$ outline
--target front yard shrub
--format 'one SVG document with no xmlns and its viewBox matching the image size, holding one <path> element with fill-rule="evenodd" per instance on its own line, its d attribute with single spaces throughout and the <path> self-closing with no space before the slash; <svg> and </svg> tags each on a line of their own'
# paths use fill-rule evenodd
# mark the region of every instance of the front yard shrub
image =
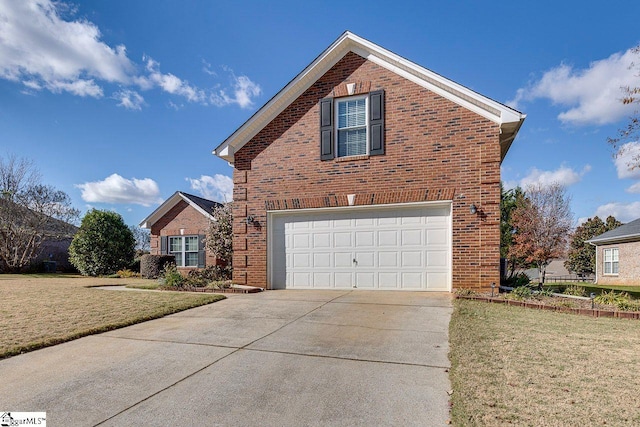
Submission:
<svg viewBox="0 0 640 427">
<path fill-rule="evenodd" d="M 618 310 L 625 311 L 640 311 L 640 301 L 632 299 L 627 292 L 617 292 L 613 290 L 607 292 L 603 292 L 599 295 L 594 298 L 594 301 L 599 304 L 607 305 L 611 305 L 615 306 Z"/>
<path fill-rule="evenodd" d="M 138 277 L 139 273 L 136 272 L 128 269 L 123 269 L 118 271 L 117 270 L 116 277 L 119 278 L 125 278 Z"/>
<path fill-rule="evenodd" d="M 532 289 L 528 286 L 519 286 L 521 287 L 516 287 L 510 294 L 513 298 L 521 300 L 529 298 L 532 296 Z"/>
<path fill-rule="evenodd" d="M 140 272 L 142 277 L 150 279 L 156 279 L 161 276 L 163 270 L 167 264 L 171 263 L 175 263 L 175 256 L 171 255 L 156 255 L 146 254 L 141 257 L 140 266 Z"/>
<path fill-rule="evenodd" d="M 579 296 L 586 296 L 586 290 L 584 287 L 575 285 L 571 285 L 566 287 L 562 293 L 566 295 Z"/>
<path fill-rule="evenodd" d="M 162 276 L 160 279 L 162 287 L 167 288 L 181 288 L 185 283 L 185 278 L 177 269 L 174 263 L 166 264 L 163 270 Z"/>
<path fill-rule="evenodd" d="M 517 288 L 518 287 L 525 286 L 529 285 L 530 281 L 530 278 L 524 273 L 520 273 L 510 278 L 505 280 L 503 284 L 505 286 Z"/>
</svg>

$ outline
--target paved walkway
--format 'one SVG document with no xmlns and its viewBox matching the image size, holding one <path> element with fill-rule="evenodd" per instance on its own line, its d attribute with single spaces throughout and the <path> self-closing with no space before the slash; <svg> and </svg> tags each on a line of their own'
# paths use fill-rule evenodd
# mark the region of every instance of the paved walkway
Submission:
<svg viewBox="0 0 640 427">
<path fill-rule="evenodd" d="M 0 361 L 0 411 L 46 411 L 49 425 L 94 426 L 135 426 L 200 425 L 204 426 L 403 425 L 441 426 L 448 420 L 448 327 L 451 311 L 450 294 L 357 291 L 271 291 L 250 295 L 232 295 L 226 300 L 129 327 L 85 338 Z"/>
</svg>

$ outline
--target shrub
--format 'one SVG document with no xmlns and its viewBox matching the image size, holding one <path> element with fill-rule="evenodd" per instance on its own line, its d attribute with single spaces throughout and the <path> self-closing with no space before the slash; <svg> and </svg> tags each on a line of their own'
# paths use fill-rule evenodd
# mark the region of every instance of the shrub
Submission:
<svg viewBox="0 0 640 427">
<path fill-rule="evenodd" d="M 510 295 L 514 298 L 520 300 L 530 298 L 532 295 L 532 290 L 530 287 L 526 286 L 520 286 L 518 287 L 517 287 L 512 291 Z"/>
<path fill-rule="evenodd" d="M 520 273 L 504 281 L 504 285 L 507 286 L 517 288 L 517 287 L 526 286 L 530 283 L 530 278 L 524 273 Z"/>
<path fill-rule="evenodd" d="M 230 267 L 217 266 L 209 266 L 203 269 L 190 271 L 187 276 L 185 284 L 189 286 L 198 287 L 204 287 L 213 282 L 218 282 L 225 281 L 230 279 Z"/>
<path fill-rule="evenodd" d="M 134 237 L 120 215 L 114 212 L 92 209 L 83 218 L 80 227 L 74 237 L 69 248 L 69 261 L 84 275 L 95 276 L 112 274 L 121 269 L 128 267 L 134 259 Z"/>
<path fill-rule="evenodd" d="M 553 290 L 548 288 L 542 288 L 544 289 L 539 290 L 536 294 L 537 297 L 553 297 Z"/>
<path fill-rule="evenodd" d="M 162 275 L 161 282 L 162 287 L 169 288 L 181 288 L 185 283 L 185 278 L 178 271 L 174 263 L 169 263 L 164 266 Z"/>
<path fill-rule="evenodd" d="M 586 290 L 584 287 L 575 285 L 572 285 L 568 286 L 564 289 L 563 294 L 567 295 L 578 296 L 586 296 Z"/>
<path fill-rule="evenodd" d="M 155 279 L 161 276 L 165 266 L 170 263 L 175 264 L 175 256 L 171 255 L 156 255 L 146 254 L 141 257 L 140 266 L 140 273 L 143 278 Z"/>
<path fill-rule="evenodd" d="M 139 275 L 140 274 L 136 272 L 128 269 L 124 269 L 117 271 L 116 276 L 119 278 L 125 278 L 138 277 Z"/>
<path fill-rule="evenodd" d="M 624 292 L 617 292 L 613 290 L 609 291 L 604 291 L 599 295 L 594 298 L 594 301 L 599 304 L 608 305 L 613 305 L 617 306 L 621 302 L 626 302 L 630 301 L 630 297 L 628 293 Z"/>
</svg>

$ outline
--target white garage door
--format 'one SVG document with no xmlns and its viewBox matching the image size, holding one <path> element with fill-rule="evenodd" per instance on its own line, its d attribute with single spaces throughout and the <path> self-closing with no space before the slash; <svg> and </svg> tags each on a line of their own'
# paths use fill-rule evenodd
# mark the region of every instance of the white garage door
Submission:
<svg viewBox="0 0 640 427">
<path fill-rule="evenodd" d="M 348 208 L 326 211 L 317 210 L 293 213 L 271 213 L 270 218 L 270 257 L 269 261 L 271 288 L 312 289 L 393 289 L 449 291 L 451 280 L 450 206 L 424 206 L 361 209 Z"/>
</svg>

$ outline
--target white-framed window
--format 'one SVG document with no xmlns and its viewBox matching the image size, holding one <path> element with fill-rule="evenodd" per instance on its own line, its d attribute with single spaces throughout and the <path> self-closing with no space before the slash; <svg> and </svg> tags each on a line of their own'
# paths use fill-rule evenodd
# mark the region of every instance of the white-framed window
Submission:
<svg viewBox="0 0 640 427">
<path fill-rule="evenodd" d="M 336 99 L 335 106 L 336 149 L 337 157 L 367 155 L 369 150 L 368 137 L 369 120 L 368 113 L 368 96 L 354 96 L 352 97 Z"/>
<path fill-rule="evenodd" d="M 198 236 L 170 236 L 168 240 L 168 250 L 169 254 L 174 255 L 176 260 L 176 266 L 181 267 L 198 267 L 199 247 Z"/>
<path fill-rule="evenodd" d="M 619 252 L 618 248 L 603 249 L 604 274 L 609 275 L 618 275 L 619 263 Z"/>
</svg>

